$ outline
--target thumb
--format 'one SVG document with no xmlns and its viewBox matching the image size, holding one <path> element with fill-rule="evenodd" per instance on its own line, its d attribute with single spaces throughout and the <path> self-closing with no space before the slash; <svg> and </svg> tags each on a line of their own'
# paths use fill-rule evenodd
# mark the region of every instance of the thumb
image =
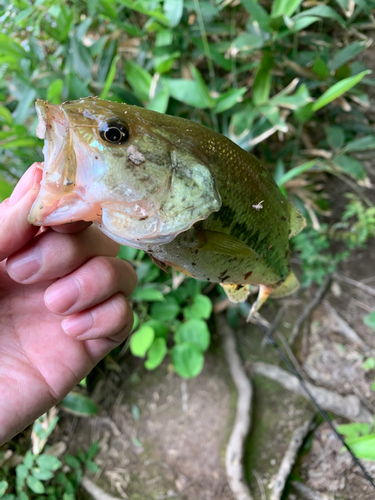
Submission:
<svg viewBox="0 0 375 500">
<path fill-rule="evenodd" d="M 35 200 L 40 188 L 40 183 L 42 176 L 42 171 L 39 167 L 40 163 L 34 163 L 24 174 L 16 186 L 11 196 L 0 204 L 0 262 L 21 248 L 31 240 L 40 228 L 30 225 L 27 220 L 27 217 L 32 205 Z"/>
</svg>

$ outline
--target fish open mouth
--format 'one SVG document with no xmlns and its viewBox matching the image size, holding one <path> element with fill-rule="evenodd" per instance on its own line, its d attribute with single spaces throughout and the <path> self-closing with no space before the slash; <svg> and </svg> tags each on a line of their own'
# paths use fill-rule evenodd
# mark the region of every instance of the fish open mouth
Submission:
<svg viewBox="0 0 375 500">
<path fill-rule="evenodd" d="M 39 138 L 44 139 L 44 169 L 40 192 L 28 215 L 28 221 L 35 225 L 47 225 L 60 224 L 71 221 L 72 215 L 69 205 L 71 201 L 76 182 L 77 164 L 73 143 L 71 127 L 69 125 L 69 120 L 61 106 L 49 104 L 47 101 L 39 100 L 36 103 L 36 110 L 39 118 L 39 122 L 36 133 Z M 73 220 L 78 220 L 75 216 Z"/>
</svg>

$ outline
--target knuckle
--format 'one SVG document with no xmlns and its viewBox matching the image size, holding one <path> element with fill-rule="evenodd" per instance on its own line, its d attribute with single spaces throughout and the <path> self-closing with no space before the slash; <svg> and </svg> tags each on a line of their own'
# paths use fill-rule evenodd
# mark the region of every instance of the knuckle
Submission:
<svg viewBox="0 0 375 500">
<path fill-rule="evenodd" d="M 117 282 L 119 274 L 113 261 L 111 258 L 99 256 L 92 259 L 94 268 L 93 273 L 97 274 L 97 275 L 100 280 L 105 279 L 109 283 Z"/>
</svg>

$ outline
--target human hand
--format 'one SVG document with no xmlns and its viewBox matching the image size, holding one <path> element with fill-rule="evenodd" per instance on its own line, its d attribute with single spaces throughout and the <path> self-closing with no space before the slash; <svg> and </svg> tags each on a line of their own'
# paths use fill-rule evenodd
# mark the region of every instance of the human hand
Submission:
<svg viewBox="0 0 375 500">
<path fill-rule="evenodd" d="M 129 264 L 116 258 L 119 246 L 93 226 L 83 222 L 47 229 L 37 234 L 40 228 L 28 225 L 27 216 L 40 188 L 41 171 L 35 163 L 26 172 L 16 187 L 11 197 L 0 204 L 0 445 L 8 440 L 59 401 L 90 372 L 96 363 L 126 338 L 133 324 L 133 313 L 126 299 L 134 290 L 137 279 L 136 274 Z"/>
</svg>

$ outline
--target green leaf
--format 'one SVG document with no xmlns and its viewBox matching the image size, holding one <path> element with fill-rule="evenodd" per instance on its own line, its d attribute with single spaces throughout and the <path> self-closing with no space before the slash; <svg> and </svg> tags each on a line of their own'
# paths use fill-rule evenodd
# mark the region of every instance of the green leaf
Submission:
<svg viewBox="0 0 375 500">
<path fill-rule="evenodd" d="M 167 352 L 166 340 L 160 337 L 155 339 L 153 343 L 147 353 L 147 359 L 144 364 L 145 368 L 149 370 L 153 370 L 161 364 Z"/>
<path fill-rule="evenodd" d="M 337 53 L 332 59 L 329 64 L 332 71 L 335 71 L 345 64 L 347 62 L 355 57 L 365 50 L 368 46 L 368 40 L 364 41 L 356 41 L 348 45 Z"/>
<path fill-rule="evenodd" d="M 347 439 L 347 443 L 351 449 L 358 458 L 369 460 L 375 460 L 375 434 L 370 434 L 368 435 L 351 439 Z"/>
<path fill-rule="evenodd" d="M 174 367 L 176 371 L 181 377 L 186 378 L 192 378 L 198 375 L 201 371 L 203 367 L 204 362 L 204 358 L 202 353 L 200 349 L 196 347 L 196 345 L 189 343 L 182 343 L 174 346 L 171 351 L 171 355 Z"/>
<path fill-rule="evenodd" d="M 183 12 L 184 0 L 164 0 L 163 7 L 164 13 L 169 22 L 169 26 L 173 28 L 177 26 L 181 19 Z"/>
<path fill-rule="evenodd" d="M 366 176 L 366 172 L 361 162 L 354 158 L 348 155 L 342 155 L 334 158 L 333 161 L 334 163 L 339 169 L 352 177 L 357 180 L 363 180 Z"/>
<path fill-rule="evenodd" d="M 0 106 L 0 122 L 7 123 L 5 124 L 11 125 L 13 121 L 13 118 L 10 111 L 5 106 L 1 105 Z"/>
<path fill-rule="evenodd" d="M 153 17 L 162 23 L 168 26 L 168 20 L 166 16 L 162 14 L 158 9 L 151 10 L 143 5 L 148 4 L 142 0 L 116 0 L 120 3 L 128 8 L 145 15 L 149 17 Z"/>
<path fill-rule="evenodd" d="M 335 99 L 342 95 L 356 85 L 363 79 L 365 75 L 369 74 L 371 72 L 366 70 L 354 76 L 346 78 L 336 83 L 314 102 L 312 106 L 312 111 L 314 112 L 320 109 L 325 106 L 331 102 Z"/>
<path fill-rule="evenodd" d="M 42 469 L 43 469 L 55 471 L 61 467 L 62 463 L 56 456 L 43 453 L 45 454 L 38 456 L 38 457 L 36 461 L 41 470 Z"/>
<path fill-rule="evenodd" d="M 344 424 L 337 426 L 337 431 L 344 436 L 349 439 L 361 437 L 359 436 L 363 435 L 368 435 L 370 431 L 370 424 L 368 423 L 351 423 L 349 424 Z"/>
<path fill-rule="evenodd" d="M 271 17 L 276 18 L 282 16 L 288 16 L 288 17 L 292 16 L 302 2 L 302 0 L 274 0 L 272 4 Z"/>
<path fill-rule="evenodd" d="M 167 326 L 163 323 L 154 319 L 152 319 L 142 324 L 144 325 L 142 326 L 148 326 L 152 328 L 153 329 L 155 334 L 155 338 L 161 337 L 167 340 L 169 332 L 169 330 Z"/>
<path fill-rule="evenodd" d="M 42 494 L 46 491 L 42 482 L 31 475 L 30 475 L 26 478 L 26 482 L 29 488 L 35 493 L 40 494 Z"/>
<path fill-rule="evenodd" d="M 318 57 L 315 61 L 312 67 L 312 70 L 317 74 L 320 79 L 324 80 L 330 73 L 328 66 L 324 60 L 320 57 Z"/>
<path fill-rule="evenodd" d="M 20 59 L 20 58 L 24 58 L 28 56 L 27 52 L 13 39 L 6 35 L 2 33 L 0 33 L 0 53 L 14 56 Z"/>
<path fill-rule="evenodd" d="M 239 101 L 246 91 L 248 89 L 245 87 L 238 89 L 232 89 L 222 94 L 215 100 L 216 102 L 214 110 L 213 109 L 214 113 L 221 113 L 233 107 Z"/>
<path fill-rule="evenodd" d="M 371 328 L 371 329 L 375 330 L 375 311 L 373 311 L 373 312 L 365 316 L 363 319 L 364 324 Z"/>
<path fill-rule="evenodd" d="M 179 344 L 186 343 L 191 343 L 195 345 L 203 352 L 207 350 L 209 346 L 210 342 L 210 333 L 207 325 L 205 321 L 197 319 L 192 319 L 188 321 L 179 325 L 175 334 L 175 342 Z"/>
<path fill-rule="evenodd" d="M 125 72 L 126 78 L 133 90 L 136 96 L 142 101 L 147 101 L 149 98 L 150 89 L 152 81 L 152 77 L 150 73 L 140 66 L 134 61 L 128 60 L 125 65 Z"/>
<path fill-rule="evenodd" d="M 10 184 L 0 177 L 0 202 L 4 200 L 10 196 L 13 190 L 13 188 Z"/>
<path fill-rule="evenodd" d="M 370 149 L 375 149 L 375 136 L 373 135 L 368 135 L 354 140 L 347 143 L 344 148 L 344 151 L 362 151 Z"/>
<path fill-rule="evenodd" d="M 188 319 L 207 319 L 210 317 L 212 310 L 212 303 L 210 299 L 206 296 L 201 294 L 199 294 L 194 297 L 193 302 L 191 306 L 186 306 L 183 310 L 184 316 Z"/>
<path fill-rule="evenodd" d="M 123 260 L 134 260 L 136 257 L 139 251 L 138 249 L 132 247 L 128 247 L 123 245 L 120 245 L 120 249 L 118 255 L 116 256 Z"/>
<path fill-rule="evenodd" d="M 64 460 L 66 464 L 72 468 L 77 470 L 81 469 L 81 462 L 76 457 L 72 455 L 67 454 L 65 455 L 64 456 Z"/>
<path fill-rule="evenodd" d="M 375 359 L 374 357 L 370 357 L 366 359 L 366 360 L 362 365 L 362 369 L 365 371 L 369 371 L 375 369 Z"/>
<path fill-rule="evenodd" d="M 117 64 L 121 56 L 117 55 L 113 58 L 106 80 L 103 89 L 100 95 L 101 100 L 102 99 L 106 99 L 107 96 L 112 84 L 116 74 L 116 70 Z"/>
<path fill-rule="evenodd" d="M 162 321 L 168 321 L 174 319 L 178 315 L 180 311 L 180 307 L 176 299 L 167 296 L 164 302 L 157 302 L 152 304 L 151 311 L 151 318 Z"/>
<path fill-rule="evenodd" d="M 270 18 L 267 12 L 257 1 L 253 0 L 241 0 L 241 3 L 244 7 L 252 16 L 258 23 L 261 28 L 265 31 L 269 31 L 270 25 Z"/>
<path fill-rule="evenodd" d="M 8 482 L 5 480 L 1 480 L 0 483 L 0 498 L 3 497 L 8 487 Z"/>
<path fill-rule="evenodd" d="M 55 104 L 59 104 L 61 101 L 61 94 L 63 90 L 64 84 L 63 80 L 59 78 L 58 77 L 49 87 L 47 93 L 47 99 L 50 103 Z"/>
<path fill-rule="evenodd" d="M 160 113 L 165 113 L 167 109 L 169 101 L 170 96 L 168 90 L 163 88 L 163 89 L 158 92 L 149 102 L 146 107 L 151 110 L 156 111 Z"/>
<path fill-rule="evenodd" d="M 314 160 L 307 162 L 291 169 L 279 178 L 278 183 L 279 187 L 281 187 L 294 178 L 309 170 L 311 168 L 316 164 L 316 163 L 317 162 Z"/>
<path fill-rule="evenodd" d="M 297 33 L 297 32 L 302 30 L 314 23 L 320 20 L 320 18 L 315 16 L 306 16 L 304 17 L 295 19 L 294 17 L 292 21 L 292 26 L 289 30 L 293 33 Z"/>
<path fill-rule="evenodd" d="M 237 50 L 245 55 L 248 55 L 257 49 L 261 48 L 264 44 L 265 41 L 258 35 L 253 34 L 249 33 L 244 33 L 239 35 L 233 40 L 232 44 L 233 48 Z"/>
<path fill-rule="evenodd" d="M 147 351 L 152 344 L 155 336 L 155 332 L 150 326 L 146 326 L 142 325 L 136 332 L 132 334 L 130 341 L 130 350 L 134 356 L 140 357 L 144 357 Z"/>
<path fill-rule="evenodd" d="M 345 21 L 335 10 L 328 6 L 324 5 L 319 5 L 306 10 L 299 13 L 292 18 L 292 22 L 303 17 L 310 16 L 308 17 L 315 16 L 336 20 L 338 22 L 343 25 L 345 25 Z"/>
<path fill-rule="evenodd" d="M 330 147 L 337 150 L 341 149 L 343 147 L 345 140 L 345 134 L 343 128 L 338 126 L 332 125 L 334 126 L 329 126 L 327 129 L 327 141 Z"/>
<path fill-rule="evenodd" d="M 34 477 L 39 480 L 43 481 L 47 481 L 53 478 L 54 476 L 54 472 L 50 470 L 42 470 L 39 468 L 33 468 L 31 472 Z"/>
<path fill-rule="evenodd" d="M 86 461 L 85 464 L 86 469 L 93 473 L 94 473 L 98 472 L 99 468 L 98 464 L 90 460 L 88 461 Z"/>
<path fill-rule="evenodd" d="M 137 287 L 133 293 L 132 295 L 132 299 L 136 301 L 164 301 L 164 297 L 162 293 L 158 290 L 154 288 L 146 287 L 148 288 L 141 288 Z"/>
<path fill-rule="evenodd" d="M 272 56 L 267 52 L 263 57 L 256 75 L 253 86 L 253 101 L 256 106 L 266 103 L 269 98 L 271 86 L 271 69 L 273 68 L 274 62 Z"/>
<path fill-rule="evenodd" d="M 176 78 L 178 79 L 171 79 L 165 80 L 166 85 L 171 96 L 177 100 L 185 103 L 189 105 L 200 109 L 211 108 L 215 106 L 215 100 L 211 97 L 205 84 L 197 80 L 191 80 Z"/>
<path fill-rule="evenodd" d="M 95 402 L 89 397 L 77 392 L 72 391 L 59 404 L 63 409 L 69 413 L 82 417 L 88 417 L 98 413 L 98 408 Z"/>
</svg>

